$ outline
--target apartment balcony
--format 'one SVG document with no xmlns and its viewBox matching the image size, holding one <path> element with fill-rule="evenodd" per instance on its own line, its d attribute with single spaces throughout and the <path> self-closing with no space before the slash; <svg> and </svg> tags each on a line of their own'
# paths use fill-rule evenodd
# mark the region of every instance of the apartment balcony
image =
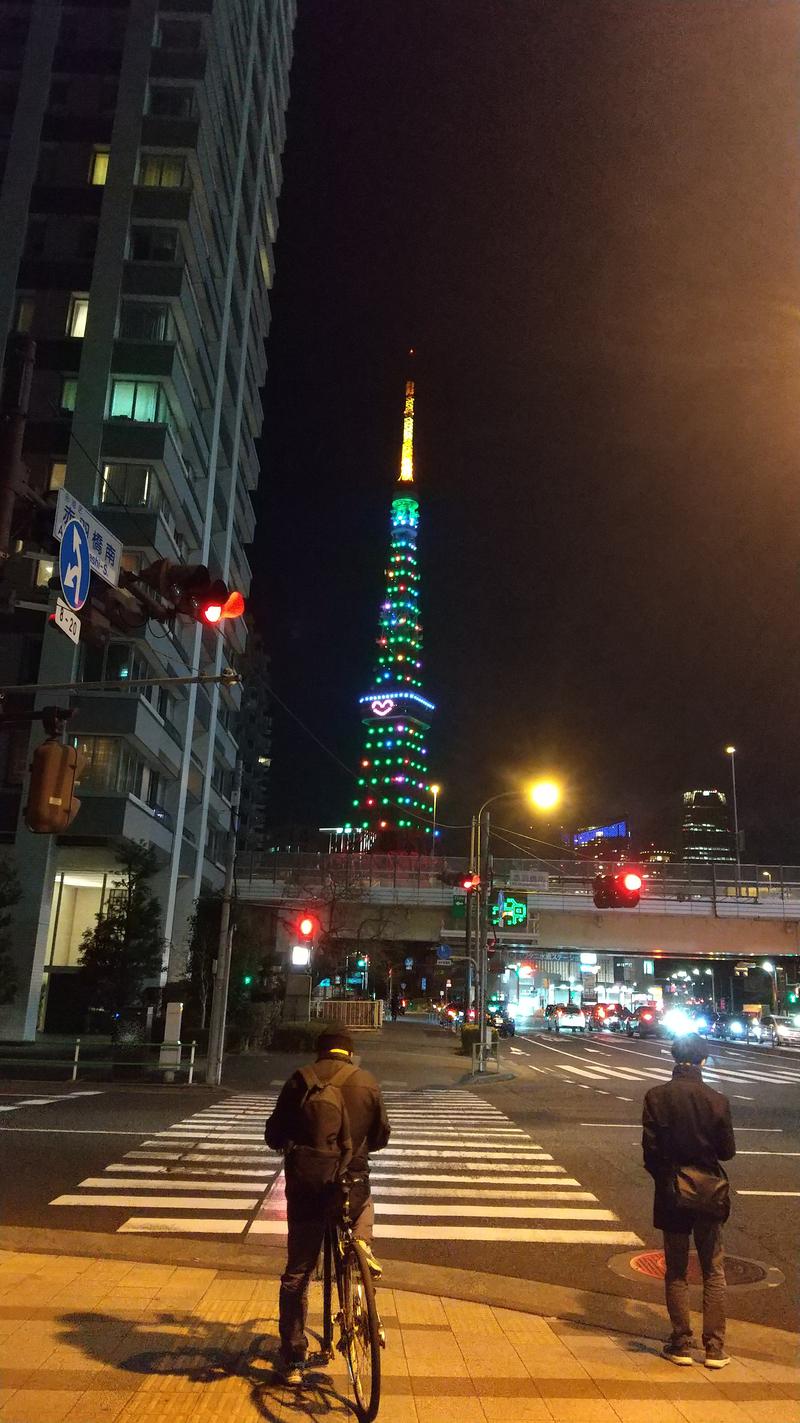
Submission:
<svg viewBox="0 0 800 1423">
<path fill-rule="evenodd" d="M 204 78 L 207 64 L 207 54 L 205 50 L 182 50 L 163 48 L 156 48 L 151 51 L 150 72 L 151 78 L 181 78 L 200 80 Z M 192 4 L 192 11 L 211 10 L 211 0 L 207 0 L 206 4 Z"/>
<path fill-rule="evenodd" d="M 186 118 L 166 115 L 145 115 L 142 121 L 142 145 L 172 151 L 185 149 L 196 150 L 198 141 L 200 121 L 195 116 Z"/>
<path fill-rule="evenodd" d="M 172 850 L 173 832 L 159 816 L 124 793 L 96 792 L 82 787 L 80 793 L 81 807 L 72 829 L 58 839 L 58 844 L 63 845 L 83 842 L 124 838 L 128 840 L 147 843 L 168 855 Z"/>
<path fill-rule="evenodd" d="M 177 298 L 182 304 L 187 298 L 187 283 L 183 263 L 150 262 L 137 260 L 125 262 L 122 285 L 122 295 Z"/>
<path fill-rule="evenodd" d="M 149 760 L 155 759 L 168 776 L 177 778 L 180 768 L 180 749 L 166 730 L 161 720 L 152 710 L 146 700 L 132 689 L 115 693 L 75 693 L 80 705 L 74 721 L 74 733 L 77 737 L 102 735 L 126 737 L 139 751 L 146 748 Z"/>
<path fill-rule="evenodd" d="M 176 223 L 185 223 L 189 221 L 192 204 L 192 191 L 188 188 L 148 187 L 134 187 L 132 206 L 132 221 L 150 221 L 167 224 Z"/>
</svg>

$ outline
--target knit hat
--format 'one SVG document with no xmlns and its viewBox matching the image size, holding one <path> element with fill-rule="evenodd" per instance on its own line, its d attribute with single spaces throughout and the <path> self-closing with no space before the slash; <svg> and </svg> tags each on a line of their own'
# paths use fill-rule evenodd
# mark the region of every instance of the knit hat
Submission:
<svg viewBox="0 0 800 1423">
<path fill-rule="evenodd" d="M 325 1029 L 317 1039 L 317 1059 L 330 1055 L 351 1057 L 354 1050 L 354 1042 L 349 1033 L 335 1027 Z"/>
</svg>

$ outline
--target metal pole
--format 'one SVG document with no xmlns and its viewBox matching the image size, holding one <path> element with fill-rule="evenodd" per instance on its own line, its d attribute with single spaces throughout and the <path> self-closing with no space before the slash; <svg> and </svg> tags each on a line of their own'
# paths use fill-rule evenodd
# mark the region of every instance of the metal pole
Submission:
<svg viewBox="0 0 800 1423">
<path fill-rule="evenodd" d="M 485 1020 L 488 979 L 489 884 L 489 847 L 490 817 L 488 809 L 484 809 L 481 813 L 478 829 L 478 843 L 477 850 L 480 878 L 478 908 L 478 998 L 477 1007 L 479 1030 L 478 1070 L 482 1073 L 486 1070 Z"/>
<path fill-rule="evenodd" d="M 432 855 L 435 856 L 436 850 L 436 846 L 435 842 L 436 838 L 436 824 L 438 793 L 438 789 L 433 790 L 433 813 L 432 836 Z"/>
<path fill-rule="evenodd" d="M 78 1066 L 80 1054 L 80 1038 L 76 1039 L 73 1061 L 72 1075 L 71 1079 L 74 1083 L 77 1080 Z"/>
<path fill-rule="evenodd" d="M 467 892 L 465 907 L 465 953 L 467 960 L 466 966 L 465 999 L 465 1008 L 471 1008 L 473 987 L 472 978 L 472 966 L 473 908 L 474 894 Z M 475 873 L 476 867 L 475 855 L 476 845 L 476 819 L 473 815 L 471 826 L 469 862 L 469 874 Z"/>
<path fill-rule="evenodd" d="M 9 337 L 5 372 L 0 372 L 2 391 L 0 395 L 0 562 L 9 557 L 13 521 L 16 499 L 27 485 L 27 470 L 22 458 L 22 453 L 35 360 L 36 344 L 28 334 L 15 334 Z"/>
<path fill-rule="evenodd" d="M 196 1052 L 196 1041 L 192 1040 L 190 1047 L 190 1053 L 188 1070 L 187 1085 L 193 1085 L 193 1080 Z"/>
<path fill-rule="evenodd" d="M 741 865 L 739 831 L 737 795 L 735 771 L 735 751 L 731 751 L 730 755 L 731 765 L 732 788 L 734 819 L 735 850 L 737 870 L 737 879 L 741 878 Z"/>
<path fill-rule="evenodd" d="M 231 919 L 238 824 L 238 813 L 242 781 L 242 760 L 237 759 L 231 802 L 230 823 L 227 842 L 225 879 L 220 919 L 219 941 L 215 971 L 206 1070 L 206 1084 L 220 1086 L 224 1053 L 224 1043 L 232 941 Z"/>
</svg>

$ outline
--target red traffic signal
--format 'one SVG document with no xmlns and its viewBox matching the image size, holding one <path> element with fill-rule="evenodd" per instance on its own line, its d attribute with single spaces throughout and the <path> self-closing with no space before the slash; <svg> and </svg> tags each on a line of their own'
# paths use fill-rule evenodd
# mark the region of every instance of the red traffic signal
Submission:
<svg viewBox="0 0 800 1423">
<path fill-rule="evenodd" d="M 602 872 L 596 875 L 593 882 L 593 901 L 597 909 L 626 908 L 634 908 L 639 904 L 644 882 L 642 874 L 636 870 L 620 870 L 612 872 Z"/>
<path fill-rule="evenodd" d="M 179 615 L 188 617 L 207 626 L 216 626 L 224 620 L 241 617 L 245 610 L 245 599 L 239 590 L 230 590 L 224 580 L 212 578 L 206 565 L 179 565 L 162 558 L 137 574 L 137 580 L 155 588 Z"/>
<path fill-rule="evenodd" d="M 460 878 L 460 887 L 467 893 L 474 891 L 480 887 L 480 876 L 476 873 L 467 873 Z"/>
<path fill-rule="evenodd" d="M 297 926 L 299 936 L 303 939 L 310 940 L 318 930 L 319 926 L 318 920 L 310 914 L 305 914 L 299 920 Z"/>
<path fill-rule="evenodd" d="M 25 824 L 33 833 L 60 834 L 71 824 L 78 812 L 81 802 L 74 795 L 74 788 L 86 760 L 75 747 L 51 738 L 41 743 L 33 753 L 27 803 L 24 812 Z"/>
</svg>

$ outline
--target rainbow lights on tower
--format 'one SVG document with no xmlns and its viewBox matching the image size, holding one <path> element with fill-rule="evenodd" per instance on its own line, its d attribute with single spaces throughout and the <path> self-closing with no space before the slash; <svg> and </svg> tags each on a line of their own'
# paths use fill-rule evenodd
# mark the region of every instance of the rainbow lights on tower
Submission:
<svg viewBox="0 0 800 1423">
<path fill-rule="evenodd" d="M 425 742 L 435 705 L 423 695 L 422 666 L 422 630 L 419 604 L 420 582 L 417 553 L 419 503 L 416 494 L 413 445 L 415 386 L 410 379 L 405 388 L 402 447 L 398 480 L 403 489 L 392 501 L 390 515 L 390 541 L 383 599 L 380 608 L 376 658 L 370 690 L 359 699 L 364 732 L 357 795 L 352 804 L 351 826 L 364 840 L 380 850 L 412 846 L 432 850 L 430 841 L 433 801 Z"/>
</svg>

